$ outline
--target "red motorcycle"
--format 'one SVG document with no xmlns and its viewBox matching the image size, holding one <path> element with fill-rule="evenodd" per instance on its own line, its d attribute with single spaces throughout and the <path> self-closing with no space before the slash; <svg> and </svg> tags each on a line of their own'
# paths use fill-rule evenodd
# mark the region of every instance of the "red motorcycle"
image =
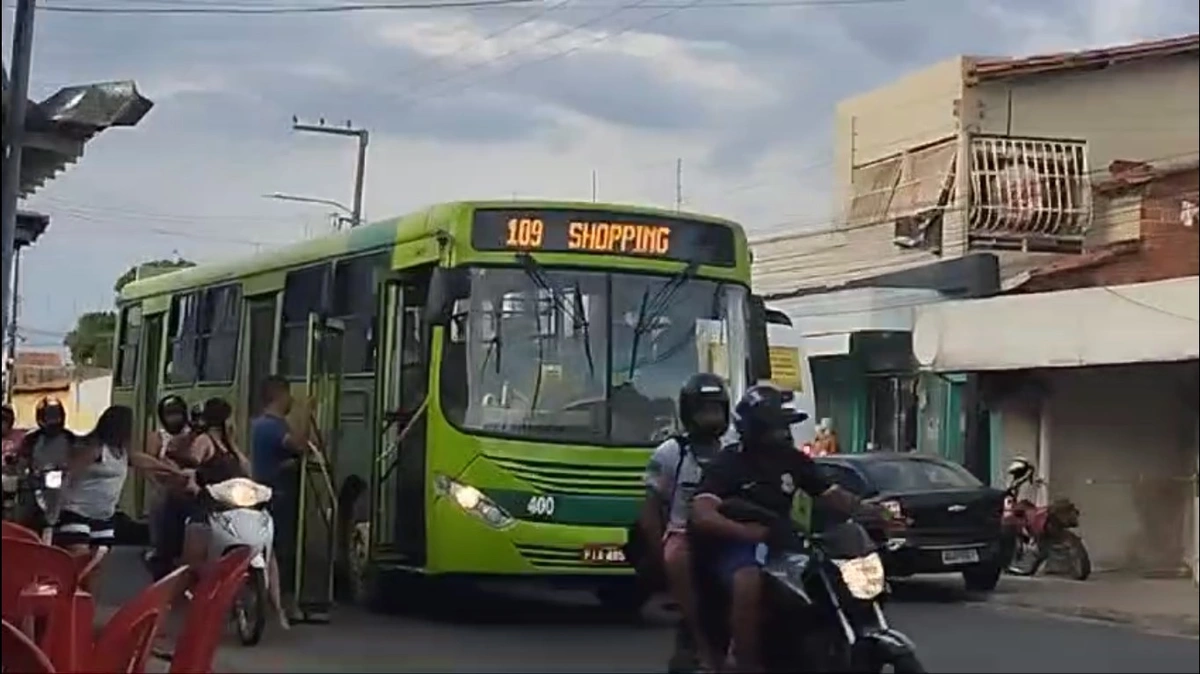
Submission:
<svg viewBox="0 0 1200 674">
<path fill-rule="evenodd" d="M 1068 499 L 1057 499 L 1048 506 L 1038 506 L 1029 499 L 1020 498 L 1021 486 L 1035 483 L 1036 470 L 1033 464 L 1023 459 L 1016 459 L 1009 467 L 1010 482 L 1006 492 L 1002 523 L 1004 558 L 1011 560 L 1006 569 L 1011 575 L 1034 576 L 1048 560 L 1053 568 L 1076 580 L 1086 580 L 1091 574 L 1090 556 L 1080 536 L 1074 531 L 1080 524 L 1080 510 Z"/>
</svg>

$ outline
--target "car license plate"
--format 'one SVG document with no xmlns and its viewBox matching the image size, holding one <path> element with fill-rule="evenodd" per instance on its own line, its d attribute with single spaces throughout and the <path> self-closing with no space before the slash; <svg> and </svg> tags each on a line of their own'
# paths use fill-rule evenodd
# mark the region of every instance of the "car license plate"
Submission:
<svg viewBox="0 0 1200 674">
<path fill-rule="evenodd" d="M 979 562 L 979 552 L 975 549 L 957 549 L 953 550 L 946 550 L 942 552 L 942 560 L 945 565 L 957 565 L 975 563 Z"/>
<path fill-rule="evenodd" d="M 606 565 L 617 565 L 626 563 L 626 557 L 622 546 L 618 545 L 604 544 L 598 544 L 594 545 L 586 545 L 582 550 L 582 561 L 587 564 Z"/>
</svg>

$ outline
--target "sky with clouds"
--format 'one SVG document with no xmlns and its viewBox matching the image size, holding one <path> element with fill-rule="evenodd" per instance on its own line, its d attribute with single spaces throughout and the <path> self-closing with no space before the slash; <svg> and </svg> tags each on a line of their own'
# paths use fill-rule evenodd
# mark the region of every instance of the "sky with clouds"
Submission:
<svg viewBox="0 0 1200 674">
<path fill-rule="evenodd" d="M 24 257 L 21 324 L 29 346 L 56 344 L 79 312 L 111 306 L 111 282 L 132 263 L 177 254 L 200 261 L 245 254 L 326 231 L 329 208 L 263 198 L 276 191 L 350 202 L 355 143 L 346 138 L 296 134 L 290 130 L 291 116 L 359 124 L 371 130 L 364 205 L 369 219 L 399 214 L 436 202 L 459 199 L 526 197 L 591 199 L 593 171 L 600 200 L 669 206 L 674 203 L 676 159 L 682 159 L 684 208 L 738 219 L 753 232 L 812 224 L 828 217 L 833 106 L 838 100 L 956 54 L 1015 55 L 1082 48 L 1198 31 L 1197 5 L 1187 0 L 845 0 L 802 5 L 803 0 L 548 0 L 510 7 L 292 15 L 37 14 L 31 98 L 40 99 L 64 85 L 131 78 L 157 105 L 137 128 L 106 131 L 89 145 L 84 159 L 23 204 L 53 216 L 51 231 Z M 336 4 L 335 0 L 44 0 L 44 6 L 245 8 Z M 4 3 L 4 51 L 8 55 L 13 9 Z"/>
</svg>

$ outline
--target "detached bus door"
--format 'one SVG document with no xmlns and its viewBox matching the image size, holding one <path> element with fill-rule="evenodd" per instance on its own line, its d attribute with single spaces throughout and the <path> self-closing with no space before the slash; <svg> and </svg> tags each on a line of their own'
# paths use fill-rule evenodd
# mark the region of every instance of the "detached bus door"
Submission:
<svg viewBox="0 0 1200 674">
<path fill-rule="evenodd" d="M 293 591 L 298 607 L 307 621 L 326 621 L 334 599 L 334 579 L 338 516 L 336 493 L 333 487 L 332 467 L 335 463 L 339 433 L 338 424 L 342 377 L 342 360 L 344 327 L 341 321 L 326 318 L 314 313 L 309 316 L 306 380 L 306 391 L 311 404 L 311 440 L 319 451 L 303 457 L 300 478 L 296 548 L 297 552 Z"/>
</svg>

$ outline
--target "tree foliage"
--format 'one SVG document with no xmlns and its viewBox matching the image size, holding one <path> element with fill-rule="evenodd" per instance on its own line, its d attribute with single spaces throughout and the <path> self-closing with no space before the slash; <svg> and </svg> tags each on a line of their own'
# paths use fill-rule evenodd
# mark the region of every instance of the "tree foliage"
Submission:
<svg viewBox="0 0 1200 674">
<path fill-rule="evenodd" d="M 86 366 L 110 369 L 113 365 L 113 343 L 116 331 L 116 313 L 112 311 L 86 312 L 77 319 L 76 327 L 65 336 L 64 345 L 69 349 L 73 363 L 79 366 Z"/>
<path fill-rule="evenodd" d="M 87 312 L 78 317 L 75 327 L 66 336 L 63 342 L 70 352 L 73 363 L 78 366 L 86 366 L 111 369 L 114 365 L 114 341 L 117 329 L 117 314 L 113 311 Z M 183 259 L 159 259 L 133 266 L 121 275 L 114 284 L 114 291 L 119 293 L 127 284 L 138 278 L 144 278 L 194 266 L 196 263 Z"/>
<path fill-rule="evenodd" d="M 139 278 L 143 279 L 170 272 L 195 266 L 194 262 L 184 259 L 159 259 L 133 266 L 119 277 L 114 284 L 114 292 L 118 293 L 129 283 Z"/>
</svg>

